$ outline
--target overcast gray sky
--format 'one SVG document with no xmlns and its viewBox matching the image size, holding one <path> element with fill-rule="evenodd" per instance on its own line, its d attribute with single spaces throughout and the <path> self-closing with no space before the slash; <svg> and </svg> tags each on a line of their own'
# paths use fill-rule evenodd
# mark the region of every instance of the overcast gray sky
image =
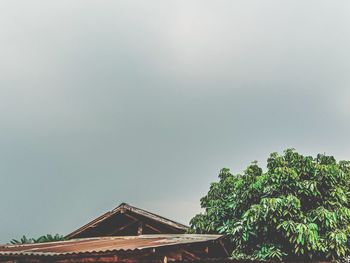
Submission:
<svg viewBox="0 0 350 263">
<path fill-rule="evenodd" d="M 47 233 L 67 233 L 124 201 L 185 223 L 200 210 L 199 199 L 207 192 L 210 182 L 216 180 L 218 171 L 223 167 L 229 167 L 235 172 L 241 172 L 250 161 L 257 160 L 264 166 L 268 153 L 292 147 L 305 154 L 324 152 L 335 155 L 339 159 L 350 159 L 350 51 L 350 1 L 324 0 L 265 0 L 209 1 L 201 0 L 99 1 L 80 0 L 74 1 L 22 1 L 10 0 L 0 2 L 0 199 L 1 204 L 0 227 L 0 243 L 22 235 L 35 236 Z"/>
</svg>

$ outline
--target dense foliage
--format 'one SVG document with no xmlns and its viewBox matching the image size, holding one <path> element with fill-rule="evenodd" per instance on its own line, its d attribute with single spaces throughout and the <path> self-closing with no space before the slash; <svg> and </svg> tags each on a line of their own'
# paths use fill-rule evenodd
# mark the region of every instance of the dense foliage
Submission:
<svg viewBox="0 0 350 263">
<path fill-rule="evenodd" d="M 13 239 L 9 242 L 12 244 L 25 244 L 36 243 L 40 243 L 56 241 L 60 241 L 65 240 L 64 236 L 57 234 L 53 235 L 49 234 L 41 236 L 38 238 L 27 238 L 24 234 L 21 239 L 17 240 L 15 239 Z"/>
<path fill-rule="evenodd" d="M 221 169 L 219 176 L 219 181 L 211 184 L 208 194 L 201 199 L 201 205 L 205 212 L 197 215 L 191 220 L 191 225 L 194 232 L 201 233 L 225 233 L 231 238 L 234 250 L 232 257 L 265 260 L 311 260 L 338 259 L 350 253 L 350 161 L 336 161 L 334 157 L 320 154 L 315 158 L 301 155 L 292 149 L 287 149 L 282 156 L 277 153 L 272 153 L 267 161 L 267 171 L 265 172 L 254 162 L 241 174 L 231 174 L 229 169 Z"/>
</svg>

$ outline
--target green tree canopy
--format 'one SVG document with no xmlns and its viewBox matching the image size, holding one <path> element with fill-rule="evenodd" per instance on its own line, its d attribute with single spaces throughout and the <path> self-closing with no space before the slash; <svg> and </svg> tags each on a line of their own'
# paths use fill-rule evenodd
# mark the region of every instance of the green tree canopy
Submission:
<svg viewBox="0 0 350 263">
<path fill-rule="evenodd" d="M 190 222 L 193 231 L 199 233 L 220 233 L 227 234 L 233 242 L 233 258 L 243 258 L 263 260 L 311 260 L 338 259 L 348 255 L 350 248 L 350 161 L 336 161 L 334 157 L 320 154 L 315 157 L 301 155 L 293 149 L 286 149 L 283 155 L 272 153 L 267 160 L 267 171 L 265 172 L 254 162 L 241 174 L 232 174 L 226 167 L 219 172 L 219 181 L 211 184 L 208 194 L 201 199 L 201 207 L 205 209 L 204 213 L 196 215 Z"/>
</svg>

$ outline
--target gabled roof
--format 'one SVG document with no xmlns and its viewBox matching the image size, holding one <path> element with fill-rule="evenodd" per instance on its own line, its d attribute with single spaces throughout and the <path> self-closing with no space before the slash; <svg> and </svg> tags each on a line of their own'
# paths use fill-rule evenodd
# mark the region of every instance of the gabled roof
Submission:
<svg viewBox="0 0 350 263">
<path fill-rule="evenodd" d="M 180 234 L 185 233 L 188 228 L 189 227 L 184 225 L 163 217 L 147 211 L 130 205 L 125 203 L 123 203 L 114 209 L 104 214 L 78 229 L 71 233 L 66 236 L 67 239 L 85 237 L 101 236 L 128 235 L 133 235 L 129 233 L 125 233 L 125 229 L 129 228 L 136 223 L 140 223 L 143 224 L 146 220 L 148 223 L 148 227 L 155 230 L 159 234 Z M 98 230 L 102 228 L 102 226 L 108 223 L 110 228 L 116 228 L 124 231 L 124 234 L 111 232 L 105 233 L 105 229 L 103 234 L 98 234 Z M 130 221 L 130 223 L 121 223 L 122 219 L 122 215 Z M 150 225 L 155 224 L 160 225 L 161 230 L 155 228 Z M 96 232 L 96 234 L 91 234 L 92 230 Z"/>
</svg>

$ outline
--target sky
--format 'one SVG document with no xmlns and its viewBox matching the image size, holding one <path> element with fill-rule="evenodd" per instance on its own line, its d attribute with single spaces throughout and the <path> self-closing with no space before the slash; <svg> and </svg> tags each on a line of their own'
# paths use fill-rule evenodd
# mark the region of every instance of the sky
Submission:
<svg viewBox="0 0 350 263">
<path fill-rule="evenodd" d="M 110 1 L 73 0 L 31 1 L 3 0 L 0 7 L 0 244 L 24 235 L 36 237 L 48 233 L 67 234 L 105 212 L 124 202 L 155 212 L 185 224 L 197 213 L 201 211 L 199 200 L 208 191 L 210 183 L 216 181 L 218 172 L 222 167 L 229 167 L 235 174 L 240 172 L 255 159 L 264 167 L 269 153 L 292 147 L 304 154 L 328 153 L 338 158 L 350 160 L 350 51 L 350 2 L 346 0 L 244 0 L 230 1 L 184 0 L 168 1 L 160 0 L 141 1 L 130 0 Z"/>
</svg>

